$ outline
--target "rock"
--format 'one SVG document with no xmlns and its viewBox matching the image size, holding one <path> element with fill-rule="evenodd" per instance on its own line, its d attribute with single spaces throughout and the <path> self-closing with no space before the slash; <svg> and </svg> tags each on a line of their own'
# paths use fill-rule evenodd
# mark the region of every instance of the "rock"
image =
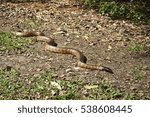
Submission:
<svg viewBox="0 0 150 117">
<path fill-rule="evenodd" d="M 107 50 L 109 51 L 112 50 L 112 46 L 109 45 Z"/>
<path fill-rule="evenodd" d="M 69 73 L 73 71 L 71 70 L 73 69 L 69 68 L 67 70 L 66 68 L 66 73 Z"/>
</svg>

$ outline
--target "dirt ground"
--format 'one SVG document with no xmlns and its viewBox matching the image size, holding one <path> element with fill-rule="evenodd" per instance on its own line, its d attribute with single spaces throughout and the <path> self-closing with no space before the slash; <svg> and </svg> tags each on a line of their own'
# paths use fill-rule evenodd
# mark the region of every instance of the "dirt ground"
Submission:
<svg viewBox="0 0 150 117">
<path fill-rule="evenodd" d="M 44 47 L 43 43 L 36 42 L 29 46 L 24 48 L 20 51 L 16 51 L 0 50 L 0 67 L 3 68 L 10 66 L 14 68 L 21 73 L 21 78 L 28 78 L 31 76 L 36 75 L 48 70 L 53 72 L 58 79 L 62 79 L 75 81 L 98 82 L 102 80 L 106 80 L 123 91 L 127 91 L 131 92 L 136 93 L 140 95 L 141 99 L 150 99 L 150 49 L 143 51 L 138 52 L 130 51 L 129 52 L 129 48 L 133 46 L 133 44 L 137 43 L 146 42 L 146 46 L 149 47 L 150 45 L 150 25 L 146 24 L 136 24 L 130 21 L 118 20 L 113 20 L 110 18 L 97 13 L 93 10 L 81 8 L 73 3 L 70 3 L 66 0 L 58 0 L 57 2 L 41 3 L 36 2 L 34 3 L 21 3 L 17 4 L 9 3 L 4 3 L 0 5 L 0 31 L 16 31 L 31 30 L 35 30 L 43 32 L 48 36 L 56 40 L 58 46 L 69 47 L 77 49 L 83 52 L 87 58 L 89 63 L 97 64 L 101 64 L 110 68 L 113 70 L 114 74 L 110 74 L 102 71 L 82 69 L 77 67 L 76 59 L 70 55 L 64 55 L 60 54 L 52 53 L 48 51 L 44 51 Z"/>
</svg>

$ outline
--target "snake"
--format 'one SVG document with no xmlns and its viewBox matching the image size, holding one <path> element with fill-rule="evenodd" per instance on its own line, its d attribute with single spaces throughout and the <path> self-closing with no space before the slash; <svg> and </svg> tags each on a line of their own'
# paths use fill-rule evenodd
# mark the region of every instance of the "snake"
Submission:
<svg viewBox="0 0 150 117">
<path fill-rule="evenodd" d="M 110 73 L 112 73 L 113 75 L 113 73 L 112 69 L 109 68 L 105 66 L 97 64 L 89 64 L 87 63 L 87 59 L 85 55 L 80 51 L 76 49 L 72 48 L 64 47 L 58 47 L 56 42 L 54 41 L 55 40 L 46 36 L 45 35 L 43 32 L 35 31 L 26 31 L 20 32 L 14 31 L 16 32 L 11 32 L 15 35 L 21 37 L 31 37 L 35 36 L 36 37 L 36 41 L 40 41 L 45 42 L 45 50 L 47 50 L 54 53 L 67 54 L 69 54 L 75 56 L 77 60 L 77 65 L 78 67 L 87 69 L 96 70 L 104 71 Z"/>
</svg>

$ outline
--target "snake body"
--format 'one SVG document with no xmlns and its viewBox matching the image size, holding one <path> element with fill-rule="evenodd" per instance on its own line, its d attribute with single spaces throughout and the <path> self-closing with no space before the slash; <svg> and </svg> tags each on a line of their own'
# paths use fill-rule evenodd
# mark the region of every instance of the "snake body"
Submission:
<svg viewBox="0 0 150 117">
<path fill-rule="evenodd" d="M 45 48 L 45 50 L 48 50 L 55 53 L 68 54 L 74 55 L 77 59 L 77 62 L 79 67 L 88 69 L 95 70 L 105 71 L 110 73 L 114 73 L 113 72 L 110 68 L 96 64 L 87 64 L 86 61 L 87 63 L 87 58 L 85 57 L 83 53 L 78 50 L 72 48 L 64 47 L 57 47 L 57 45 L 54 40 L 45 36 L 44 33 L 36 31 L 26 31 L 22 32 L 11 32 L 17 36 L 25 37 L 29 37 L 36 36 L 37 41 L 42 41 L 46 43 Z"/>
</svg>

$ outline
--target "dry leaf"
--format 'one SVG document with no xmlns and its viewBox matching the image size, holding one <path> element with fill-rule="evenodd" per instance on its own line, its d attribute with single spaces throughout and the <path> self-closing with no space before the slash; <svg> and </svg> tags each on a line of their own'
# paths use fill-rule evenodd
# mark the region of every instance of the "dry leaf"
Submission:
<svg viewBox="0 0 150 117">
<path fill-rule="evenodd" d="M 85 85 L 84 87 L 85 89 L 89 89 L 98 88 L 98 85 Z"/>
</svg>

